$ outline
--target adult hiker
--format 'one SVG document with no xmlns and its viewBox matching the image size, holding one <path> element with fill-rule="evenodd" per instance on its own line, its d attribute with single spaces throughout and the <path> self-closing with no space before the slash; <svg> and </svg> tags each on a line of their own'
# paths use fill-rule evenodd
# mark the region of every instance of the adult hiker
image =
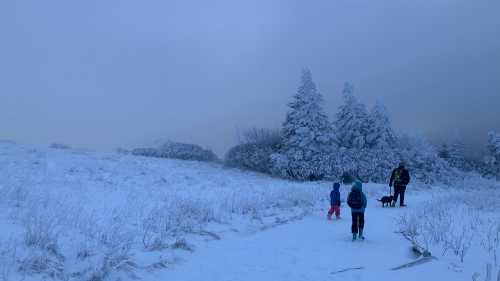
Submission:
<svg viewBox="0 0 500 281">
<path fill-rule="evenodd" d="M 364 238 L 363 234 L 365 219 L 364 215 L 367 204 L 367 200 L 365 195 L 362 191 L 362 184 L 360 181 L 356 181 L 353 185 L 350 192 L 348 196 L 347 203 L 351 209 L 352 219 L 352 225 L 351 230 L 353 237 L 353 242 L 358 238 L 364 241 L 365 237 Z"/>
<path fill-rule="evenodd" d="M 400 201 L 399 202 L 401 207 L 405 207 L 404 201 L 406 188 L 410 181 L 410 176 L 408 171 L 405 167 L 405 163 L 401 162 L 398 167 L 399 168 L 394 169 L 391 176 L 389 185 L 390 187 L 394 186 L 394 197 L 391 206 L 394 207 L 398 198 L 399 197 L 400 197 Z"/>
</svg>

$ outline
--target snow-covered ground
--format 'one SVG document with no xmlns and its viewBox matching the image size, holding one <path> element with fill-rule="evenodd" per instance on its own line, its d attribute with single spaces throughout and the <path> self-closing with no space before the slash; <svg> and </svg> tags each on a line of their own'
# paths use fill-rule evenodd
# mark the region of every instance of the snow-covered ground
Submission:
<svg viewBox="0 0 500 281">
<path fill-rule="evenodd" d="M 448 269 L 449 260 L 440 260 L 403 270 L 392 271 L 392 268 L 414 261 L 416 257 L 411 253 L 408 241 L 394 231 L 393 219 L 404 210 L 372 207 L 367 210 L 366 240 L 352 243 L 350 232 L 350 214 L 338 221 L 327 222 L 322 214 L 307 217 L 303 220 L 287 224 L 252 235 L 243 235 L 206 244 L 184 262 L 167 271 L 163 271 L 154 277 L 147 278 L 147 280 L 182 280 L 186 281 L 205 280 L 232 281 L 276 280 L 290 281 L 313 280 L 435 280 L 437 274 L 441 280 L 470 280 L 470 276 L 461 272 L 456 272 Z M 343 272 L 339 271 L 353 269 Z"/>
<path fill-rule="evenodd" d="M 131 280 L 138 278 L 145 280 L 381 280 L 469 280 L 475 271 L 482 271 L 486 262 L 492 262 L 493 252 L 485 250 L 483 234 L 498 222 L 498 191 L 474 189 L 482 204 L 471 203 L 465 186 L 456 189 L 410 186 L 408 194 L 408 208 L 382 208 L 375 199 L 388 191 L 385 185 L 365 184 L 369 205 L 366 214 L 366 241 L 352 243 L 350 233 L 350 215 L 344 205 L 342 220 L 326 221 L 330 183 L 296 183 L 272 178 L 262 175 L 225 168 L 221 165 L 69 150 L 39 149 L 2 142 L 0 148 L 0 280 L 38 280 L 51 277 L 68 280 Z M 449 214 L 456 214 L 449 222 L 482 220 L 476 227 L 458 228 L 476 234 L 462 263 L 452 250 L 441 253 L 441 249 L 452 248 L 441 244 L 452 239 L 432 240 L 436 216 L 440 226 Z M 411 237 L 417 243 L 426 244 L 436 259 L 410 268 L 394 271 L 390 269 L 417 260 L 410 250 L 411 243 L 398 232 L 414 228 L 419 232 Z M 448 198 L 457 204 L 440 204 L 444 208 L 429 208 L 435 202 L 442 202 Z M 342 193 L 344 199 L 349 187 L 343 186 Z M 358 267 L 363 269 L 335 272 Z M 421 214 L 422 209 L 427 209 L 425 216 Z M 441 228 L 451 232 L 455 228 Z"/>
</svg>

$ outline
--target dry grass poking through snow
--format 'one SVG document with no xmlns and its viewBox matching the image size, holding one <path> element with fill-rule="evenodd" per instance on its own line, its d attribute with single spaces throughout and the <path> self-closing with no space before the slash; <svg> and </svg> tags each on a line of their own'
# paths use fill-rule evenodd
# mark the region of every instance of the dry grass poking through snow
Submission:
<svg viewBox="0 0 500 281">
<path fill-rule="evenodd" d="M 401 232 L 414 243 L 432 252 L 434 256 L 453 257 L 461 264 L 455 267 L 459 270 L 466 265 L 472 266 L 478 270 L 482 269 L 483 264 L 490 264 L 499 271 L 500 268 L 500 184 L 478 178 L 466 180 L 453 188 L 453 192 L 447 192 L 420 206 L 412 212 L 408 213 L 401 218 L 399 223 Z"/>
<path fill-rule="evenodd" d="M 137 271 L 167 266 L 171 263 L 164 255 L 154 254 L 174 249 L 193 251 L 184 237 L 189 234 L 206 233 L 204 227 L 212 223 L 228 224 L 236 220 L 259 224 L 270 214 L 277 213 L 294 216 L 306 214 L 328 194 L 329 184 L 287 182 L 252 173 L 230 169 L 214 164 L 156 159 L 113 154 L 101 154 L 71 150 L 36 149 L 0 142 L 0 207 L 2 230 L 0 237 L 0 277 L 4 280 L 15 280 L 19 278 L 39 280 L 41 276 L 64 280 L 114 280 L 121 277 L 134 277 Z"/>
</svg>

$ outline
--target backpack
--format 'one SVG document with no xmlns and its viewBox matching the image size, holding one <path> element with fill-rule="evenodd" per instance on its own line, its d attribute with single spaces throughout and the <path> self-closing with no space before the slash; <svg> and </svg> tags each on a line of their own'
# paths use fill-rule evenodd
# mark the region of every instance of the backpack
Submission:
<svg viewBox="0 0 500 281">
<path fill-rule="evenodd" d="M 354 209 L 361 209 L 363 206 L 363 202 L 362 195 L 361 191 L 357 190 L 353 190 L 355 191 L 351 191 L 348 197 L 347 203 L 349 206 L 350 207 Z"/>
<path fill-rule="evenodd" d="M 399 169 L 399 168 L 395 170 L 394 175 L 394 182 L 396 185 L 404 183 L 403 182 L 403 169 Z"/>
</svg>

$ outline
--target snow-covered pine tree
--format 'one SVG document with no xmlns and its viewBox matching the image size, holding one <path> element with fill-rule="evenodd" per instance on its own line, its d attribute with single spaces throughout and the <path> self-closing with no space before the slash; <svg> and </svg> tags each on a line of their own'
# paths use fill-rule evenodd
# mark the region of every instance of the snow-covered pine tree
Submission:
<svg viewBox="0 0 500 281">
<path fill-rule="evenodd" d="M 381 102 L 377 102 L 371 111 L 368 118 L 369 122 L 368 132 L 366 138 L 366 142 L 367 146 L 371 149 L 386 149 L 393 148 L 396 142 L 396 136 L 392 128 L 391 122 L 386 108 Z"/>
<path fill-rule="evenodd" d="M 495 177 L 496 177 L 497 180 L 500 180 L 500 134 L 497 133 L 492 131 L 487 135 L 489 136 L 488 141 L 487 150 L 488 148 L 488 154 L 486 158 L 486 162 L 488 173 Z"/>
<path fill-rule="evenodd" d="M 303 70 L 301 78 L 301 82 L 297 92 L 293 97 L 293 101 L 289 105 L 290 110 L 287 114 L 282 131 L 282 141 L 280 153 L 271 157 L 274 163 L 274 171 L 282 176 L 302 180 L 322 178 L 328 174 L 330 169 L 329 159 L 333 148 L 333 131 L 327 117 L 324 113 L 322 108 L 323 98 L 312 79 L 312 73 L 308 70 Z"/>
<path fill-rule="evenodd" d="M 450 157 L 450 149 L 448 144 L 447 143 L 443 143 L 438 150 L 438 156 L 443 159 L 447 161 Z"/>
<path fill-rule="evenodd" d="M 353 92 L 353 86 L 349 83 L 345 83 L 343 93 L 344 103 L 340 106 L 334 123 L 335 129 L 336 139 L 339 146 L 349 149 L 362 149 L 367 147 L 366 137 L 368 133 L 369 123 L 368 114 L 365 105 L 358 101 Z"/>
<path fill-rule="evenodd" d="M 458 136 L 454 136 L 448 143 L 444 143 L 438 150 L 438 156 L 443 159 L 447 161 L 451 167 L 455 168 L 462 171 L 468 171 L 471 169 L 470 165 L 466 159 L 465 154 L 465 145 Z"/>
<path fill-rule="evenodd" d="M 457 135 L 452 141 L 449 146 L 449 157 L 448 161 L 452 167 L 453 167 L 462 171 L 466 171 L 470 169 L 470 168 L 465 156 L 465 145 Z"/>
</svg>

